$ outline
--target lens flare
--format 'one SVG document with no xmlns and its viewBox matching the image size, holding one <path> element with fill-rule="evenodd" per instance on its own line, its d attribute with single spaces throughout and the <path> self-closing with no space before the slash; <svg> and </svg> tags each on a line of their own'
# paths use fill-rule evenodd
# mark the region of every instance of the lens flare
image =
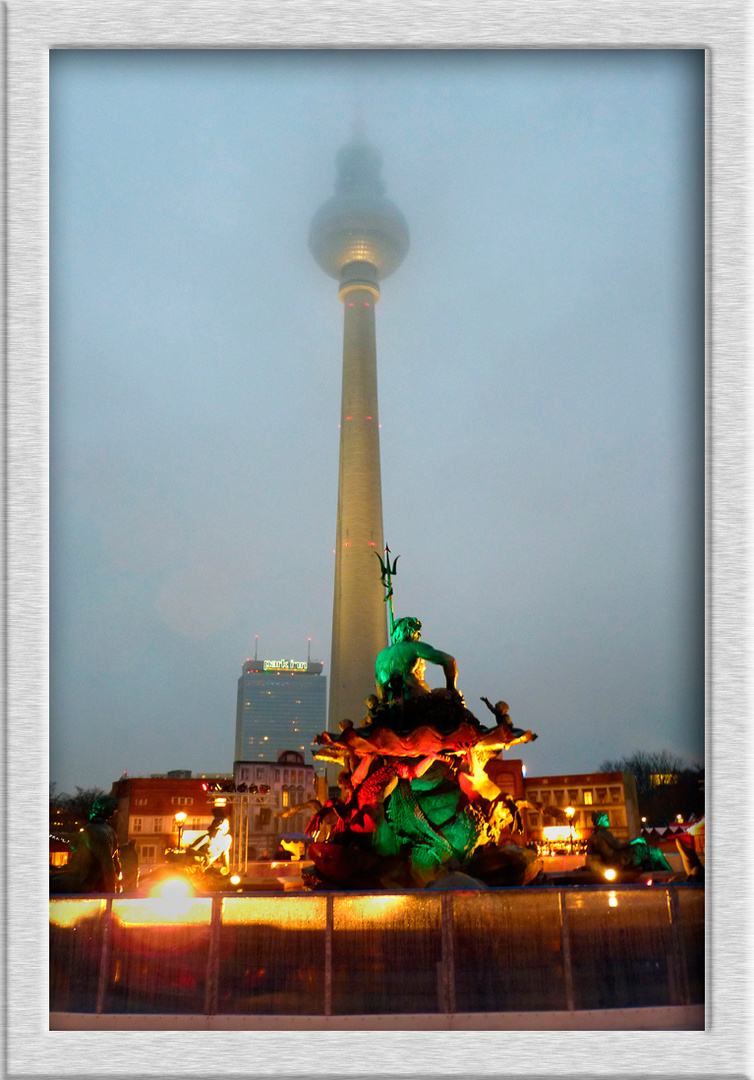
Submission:
<svg viewBox="0 0 754 1080">
<path fill-rule="evenodd" d="M 173 899 L 181 899 L 193 895 L 193 890 L 191 885 L 185 878 L 179 877 L 173 877 L 160 882 L 151 893 L 152 896 Z"/>
</svg>

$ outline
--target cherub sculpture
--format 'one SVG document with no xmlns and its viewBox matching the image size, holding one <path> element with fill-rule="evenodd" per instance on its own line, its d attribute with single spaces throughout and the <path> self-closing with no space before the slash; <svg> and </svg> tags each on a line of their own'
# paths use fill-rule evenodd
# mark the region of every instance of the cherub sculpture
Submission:
<svg viewBox="0 0 754 1080">
<path fill-rule="evenodd" d="M 487 697 L 483 696 L 480 698 L 494 715 L 499 730 L 506 733 L 506 741 L 509 745 L 537 740 L 537 735 L 529 730 L 520 729 L 514 726 L 510 717 L 508 704 L 503 701 L 499 701 L 493 706 Z"/>
</svg>

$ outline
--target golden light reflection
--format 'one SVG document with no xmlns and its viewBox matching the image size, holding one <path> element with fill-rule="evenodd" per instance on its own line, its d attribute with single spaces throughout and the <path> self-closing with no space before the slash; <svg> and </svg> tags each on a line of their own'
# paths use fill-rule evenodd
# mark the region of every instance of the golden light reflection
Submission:
<svg viewBox="0 0 754 1080">
<path fill-rule="evenodd" d="M 113 900 L 112 909 L 113 915 L 123 926 L 166 925 L 209 925 L 211 917 L 211 898 L 161 896 L 141 899 Z"/>
<path fill-rule="evenodd" d="M 370 896 L 338 896 L 334 898 L 334 929 L 354 928 L 354 924 L 373 928 L 382 925 L 388 925 L 399 916 L 415 920 L 419 919 L 429 927 L 440 917 L 440 897 L 434 897 L 387 894 Z"/>
<path fill-rule="evenodd" d="M 283 898 L 279 895 L 255 897 L 223 897 L 222 919 L 223 925 L 255 925 L 262 924 L 281 929 L 325 929 L 326 921 L 326 898 L 322 896 L 300 896 Z"/>
<path fill-rule="evenodd" d="M 57 899 L 50 901 L 50 923 L 56 926 L 69 928 L 78 926 L 83 920 L 99 916 L 105 911 L 106 900 L 82 899 Z"/>
<path fill-rule="evenodd" d="M 608 895 L 608 903 L 610 907 L 618 907 L 618 900 L 617 896 L 615 892 L 611 891 Z"/>
</svg>

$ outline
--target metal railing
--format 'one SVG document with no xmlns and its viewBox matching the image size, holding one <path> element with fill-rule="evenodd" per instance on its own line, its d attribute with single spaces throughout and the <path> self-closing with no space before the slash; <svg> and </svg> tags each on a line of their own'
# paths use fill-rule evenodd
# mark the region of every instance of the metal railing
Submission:
<svg viewBox="0 0 754 1080">
<path fill-rule="evenodd" d="M 85 1013 L 326 1016 L 579 1010 L 703 1004 L 704 997 L 704 887 L 681 884 L 665 886 L 594 886 L 389 893 L 306 893 L 213 895 L 180 900 L 115 897 L 54 898 L 50 903 L 50 1010 Z"/>
</svg>

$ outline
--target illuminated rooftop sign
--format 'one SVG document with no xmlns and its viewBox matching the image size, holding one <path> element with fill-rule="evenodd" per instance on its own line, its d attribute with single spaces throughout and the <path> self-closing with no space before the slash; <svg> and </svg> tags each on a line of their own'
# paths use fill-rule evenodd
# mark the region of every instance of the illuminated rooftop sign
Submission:
<svg viewBox="0 0 754 1080">
<path fill-rule="evenodd" d="M 263 660 L 263 667 L 264 671 L 275 670 L 306 671 L 309 665 L 307 661 L 283 660 Z"/>
</svg>

